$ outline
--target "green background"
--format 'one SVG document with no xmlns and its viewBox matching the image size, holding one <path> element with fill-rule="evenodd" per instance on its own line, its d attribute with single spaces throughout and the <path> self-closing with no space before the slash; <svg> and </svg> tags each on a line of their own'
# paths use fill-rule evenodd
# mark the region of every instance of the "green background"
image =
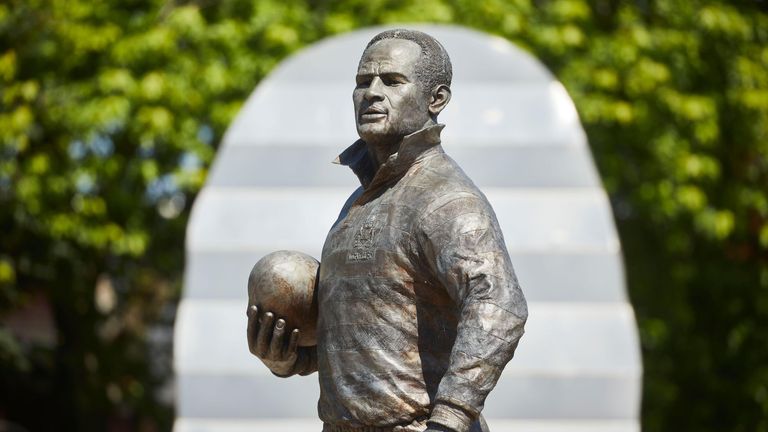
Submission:
<svg viewBox="0 0 768 432">
<path fill-rule="evenodd" d="M 180 293 L 185 226 L 191 205 L 227 126 L 258 81 L 286 56 L 319 39 L 367 25 L 402 22 L 457 23 L 501 36 L 531 52 L 553 71 L 574 99 L 612 204 L 624 250 L 630 295 L 638 317 L 645 369 L 642 420 L 645 431 L 768 431 L 768 1 L 618 0 L 344 0 L 340 1 L 234 0 L 163 1 L 159 0 L 6 0 L 0 4 L 0 391 L 0 417 L 32 430 L 169 430 L 174 410 L 162 388 L 170 376 L 170 341 L 166 339 Z M 47 331 L 30 334 L 19 331 L 19 315 L 49 316 Z"/>
</svg>

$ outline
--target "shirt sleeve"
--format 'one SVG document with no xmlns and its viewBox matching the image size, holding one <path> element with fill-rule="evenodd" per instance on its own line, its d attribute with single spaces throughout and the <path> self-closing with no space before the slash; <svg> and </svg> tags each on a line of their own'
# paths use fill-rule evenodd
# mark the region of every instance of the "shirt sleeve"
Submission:
<svg viewBox="0 0 768 432">
<path fill-rule="evenodd" d="M 494 387 L 503 369 L 511 358 L 523 333 L 528 314 L 526 301 L 516 278 L 495 214 L 484 196 L 466 193 L 452 197 L 432 210 L 421 219 L 420 237 L 421 249 L 436 279 L 454 301 L 459 315 L 456 340 L 451 352 L 449 366 L 439 385 L 430 421 L 460 432 L 466 431 L 479 415 L 488 394 Z"/>
<path fill-rule="evenodd" d="M 317 371 L 317 345 L 309 347 L 300 347 L 296 365 L 294 367 L 296 373 L 303 376 L 309 375 Z"/>
</svg>

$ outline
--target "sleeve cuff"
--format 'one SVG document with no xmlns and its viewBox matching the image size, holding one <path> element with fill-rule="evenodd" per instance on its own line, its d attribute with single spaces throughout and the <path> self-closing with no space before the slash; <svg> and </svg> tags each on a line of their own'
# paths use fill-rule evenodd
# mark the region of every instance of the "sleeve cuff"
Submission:
<svg viewBox="0 0 768 432">
<path fill-rule="evenodd" d="M 437 402 L 433 409 L 430 417 L 427 423 L 435 423 L 446 427 L 457 432 L 467 432 L 469 429 L 473 420 L 466 412 L 461 409 L 442 402 Z"/>
<path fill-rule="evenodd" d="M 298 364 L 295 369 L 298 374 L 302 376 L 309 375 L 317 371 L 317 360 L 316 347 L 312 347 L 304 349 L 304 351 L 300 351 Z"/>
</svg>

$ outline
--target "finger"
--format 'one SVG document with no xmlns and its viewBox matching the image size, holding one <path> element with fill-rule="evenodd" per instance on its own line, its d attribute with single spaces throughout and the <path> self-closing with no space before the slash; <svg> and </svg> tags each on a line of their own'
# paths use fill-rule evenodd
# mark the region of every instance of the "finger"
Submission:
<svg viewBox="0 0 768 432">
<path fill-rule="evenodd" d="M 256 344 L 257 356 L 262 357 L 266 356 L 269 346 L 269 339 L 272 333 L 273 326 L 274 316 L 271 312 L 266 312 L 263 316 L 262 321 L 260 324 L 260 330 L 258 333 L 257 340 Z"/>
<path fill-rule="evenodd" d="M 270 349 L 269 353 L 270 357 L 275 356 L 281 356 L 283 351 L 283 344 L 285 328 L 285 321 L 282 319 L 278 319 L 274 327 L 272 338 L 270 344 Z"/>
<path fill-rule="evenodd" d="M 247 338 L 249 349 L 252 354 L 257 354 L 255 349 L 256 347 L 256 337 L 258 330 L 258 309 L 255 305 L 250 305 L 247 310 L 248 321 L 247 330 Z"/>
<path fill-rule="evenodd" d="M 299 336 L 300 336 L 300 329 L 294 329 L 291 333 L 290 337 L 285 353 L 285 357 L 289 357 L 297 352 Z"/>
</svg>

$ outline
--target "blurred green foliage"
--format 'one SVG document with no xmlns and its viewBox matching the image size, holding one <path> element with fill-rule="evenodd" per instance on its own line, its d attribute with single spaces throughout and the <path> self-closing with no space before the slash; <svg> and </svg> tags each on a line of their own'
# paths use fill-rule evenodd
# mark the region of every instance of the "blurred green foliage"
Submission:
<svg viewBox="0 0 768 432">
<path fill-rule="evenodd" d="M 577 106 L 615 212 L 626 259 L 629 288 L 639 321 L 645 368 L 643 418 L 644 430 L 768 431 L 768 3 L 764 0 L 422 0 L 197 0 L 5 0 L 0 8 L 0 322 L 39 304 L 52 315 L 53 339 L 40 339 L 0 327 L 0 415 L 32 430 L 168 430 L 173 411 L 161 394 L 169 373 L 167 330 L 172 321 L 182 273 L 184 229 L 190 207 L 224 131 L 253 87 L 284 57 L 319 38 L 369 25 L 400 22 L 458 23 L 505 37 L 538 56 L 567 87 Z"/>
</svg>

